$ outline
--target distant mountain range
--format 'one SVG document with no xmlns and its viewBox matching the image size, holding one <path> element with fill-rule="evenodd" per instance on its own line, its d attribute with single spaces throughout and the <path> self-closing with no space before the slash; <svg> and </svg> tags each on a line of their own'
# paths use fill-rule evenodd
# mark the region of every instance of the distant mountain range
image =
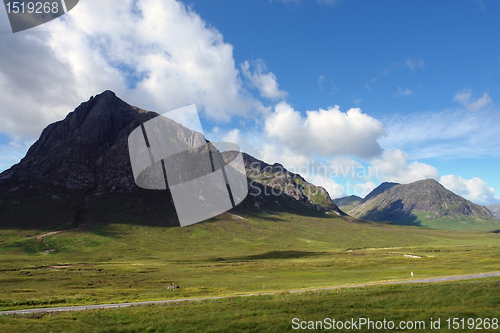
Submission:
<svg viewBox="0 0 500 333">
<path fill-rule="evenodd" d="M 300 203 L 306 207 L 322 212 L 333 211 L 340 215 L 344 214 L 333 201 L 328 193 L 323 187 L 314 185 L 308 182 L 299 174 L 291 173 L 280 164 L 276 163 L 270 165 L 243 152 L 244 161 L 250 188 L 250 194 L 260 192 L 261 196 L 256 196 L 255 206 L 259 206 L 259 200 L 263 200 L 267 197 L 270 199 L 278 197 L 289 198 L 293 198 L 295 202 Z M 265 194 L 267 193 L 272 194 L 271 196 Z"/>
<path fill-rule="evenodd" d="M 179 225 L 172 199 L 168 190 L 145 190 L 136 186 L 131 167 L 127 140 L 131 131 L 145 122 L 159 115 L 127 104 L 110 91 L 105 91 L 80 105 L 64 119 L 46 127 L 39 138 L 30 148 L 21 162 L 0 174 L 0 227 L 39 228 L 59 228 L 96 223 L 120 222 L 125 223 L 172 226 Z M 342 214 L 325 189 L 306 182 L 300 175 L 291 173 L 278 164 L 269 165 L 244 153 L 244 161 L 247 168 L 249 191 L 254 194 L 247 197 L 234 211 L 244 213 L 257 213 L 269 211 L 287 211 L 299 214 L 323 214 L 330 211 Z M 173 131 L 177 133 L 177 140 L 192 141 L 205 140 L 202 135 L 172 121 Z M 225 154 L 224 158 L 230 158 L 230 152 Z M 168 144 L 177 144 L 175 140 Z"/>
<path fill-rule="evenodd" d="M 130 133 L 143 123 L 160 115 L 130 105 L 120 99 L 112 91 L 105 91 L 80 105 L 63 120 L 47 126 L 21 162 L 0 174 L 0 227 L 11 227 L 41 229 L 54 229 L 88 224 L 104 224 L 112 222 L 169 226 L 179 225 L 169 190 L 143 190 L 135 184 L 131 167 L 127 141 Z M 489 209 L 472 203 L 446 189 L 434 180 L 425 180 L 405 185 L 394 183 L 383 183 L 364 198 L 353 196 L 332 200 L 325 189 L 307 182 L 302 176 L 289 172 L 280 163 L 269 164 L 243 153 L 249 191 L 247 198 L 231 212 L 241 215 L 284 212 L 306 215 L 323 215 L 330 212 L 339 215 L 349 215 L 366 220 L 391 222 L 395 224 L 412 225 L 454 230 L 468 229 L 487 230 L 500 230 L 500 221 L 491 214 L 500 215 L 500 205 L 491 205 Z M 174 144 L 205 140 L 202 134 L 171 121 L 169 127 L 178 136 L 168 144 Z M 221 154 L 226 161 L 231 160 L 237 152 L 232 151 Z"/>
<path fill-rule="evenodd" d="M 350 215 L 361 219 L 375 221 L 387 221 L 402 225 L 411 225 L 429 227 L 448 230 L 462 230 L 466 229 L 487 230 L 500 230 L 500 220 L 495 218 L 487 208 L 473 203 L 461 197 L 446 189 L 434 179 L 428 179 L 404 185 L 393 183 L 382 183 L 364 198 L 353 196 L 333 200 L 341 209 Z"/>
<path fill-rule="evenodd" d="M 500 204 L 497 204 L 493 205 L 485 206 L 489 209 L 493 216 L 500 219 Z"/>
</svg>

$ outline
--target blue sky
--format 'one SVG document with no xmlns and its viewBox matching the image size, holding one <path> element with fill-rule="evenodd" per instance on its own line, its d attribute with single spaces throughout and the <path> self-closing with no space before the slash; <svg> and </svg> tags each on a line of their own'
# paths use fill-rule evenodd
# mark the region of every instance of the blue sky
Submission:
<svg viewBox="0 0 500 333">
<path fill-rule="evenodd" d="M 301 171 L 309 181 L 325 186 L 334 197 L 350 194 L 364 195 L 383 181 L 409 182 L 432 177 L 451 190 L 479 204 L 500 203 L 500 140 L 497 134 L 500 123 L 500 22 L 500 1 L 472 0 L 437 1 L 265 0 L 161 1 L 157 0 L 115 1 L 109 0 L 99 14 L 90 4 L 80 3 L 69 15 L 23 33 L 0 35 L 0 50 L 5 54 L 0 63 L 0 76 L 9 80 L 10 96 L 2 98 L 4 125 L 0 125 L 0 168 L 4 169 L 23 156 L 27 147 L 50 122 L 60 119 L 82 101 L 106 89 L 111 89 L 129 103 L 159 112 L 194 103 L 200 111 L 206 135 L 209 139 L 235 141 L 246 151 L 270 163 L 279 162 L 292 170 Z M 331 174 L 340 170 L 347 174 L 377 170 L 372 177 L 345 177 Z M 34 68 L 29 54 L 38 54 L 37 62 L 45 64 Z M 0 17 L 0 30 L 8 30 L 6 17 Z M 327 167 L 328 174 L 319 172 L 314 165 Z M 65 87 L 66 93 L 54 95 L 61 85 Z M 22 90 L 32 93 L 28 99 Z M 19 104 L 16 94 L 23 97 Z"/>
</svg>

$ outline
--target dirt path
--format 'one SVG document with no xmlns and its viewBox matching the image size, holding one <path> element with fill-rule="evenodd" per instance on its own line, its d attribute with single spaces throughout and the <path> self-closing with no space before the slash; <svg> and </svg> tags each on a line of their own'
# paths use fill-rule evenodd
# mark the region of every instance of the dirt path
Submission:
<svg viewBox="0 0 500 333">
<path fill-rule="evenodd" d="M 49 236 L 65 231 L 66 230 L 58 230 L 60 231 L 56 231 L 50 232 L 36 236 L 34 237 L 41 241 L 46 237 Z"/>
<path fill-rule="evenodd" d="M 218 296 L 213 297 L 191 298 L 178 299 L 154 301 L 135 302 L 93 305 L 75 306 L 44 308 L 4 311 L 0 311 L 0 315 L 27 314 L 50 312 L 63 312 L 80 311 L 98 309 L 102 309 L 119 308 L 140 305 L 162 304 L 183 302 L 186 301 L 199 301 L 219 299 L 234 297 L 248 297 L 262 295 L 272 295 L 277 293 L 268 292 L 270 293 L 260 293 L 240 295 Z M 417 279 L 398 281 L 383 282 L 334 287 L 322 288 L 316 288 L 288 291 L 291 293 L 300 293 L 314 291 L 331 290 L 347 288 L 355 288 L 382 285 L 404 284 L 413 283 L 431 283 L 451 281 L 493 277 L 500 277 L 500 272 L 494 272 L 490 273 L 473 274 L 454 276 L 449 276 L 433 278 Z"/>
</svg>

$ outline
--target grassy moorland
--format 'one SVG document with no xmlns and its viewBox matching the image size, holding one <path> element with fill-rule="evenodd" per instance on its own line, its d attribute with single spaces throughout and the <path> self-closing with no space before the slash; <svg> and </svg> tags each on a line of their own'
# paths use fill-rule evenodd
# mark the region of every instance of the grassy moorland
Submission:
<svg viewBox="0 0 500 333">
<path fill-rule="evenodd" d="M 222 217 L 184 228 L 169 228 L 123 224 L 99 224 L 89 221 L 86 226 L 38 238 L 44 231 L 5 229 L 0 230 L 0 310 L 67 305 L 75 305 L 237 294 L 344 285 L 382 281 L 408 279 L 412 270 L 417 278 L 499 271 L 500 235 L 495 233 L 455 232 L 346 220 L 337 216 L 309 217 L 287 214 L 262 215 L 236 219 L 225 213 Z M 180 285 L 179 289 L 167 290 L 172 283 Z"/>
<path fill-rule="evenodd" d="M 403 320 L 406 327 L 420 325 L 416 332 L 469 332 L 474 331 L 491 332 L 498 331 L 498 322 L 500 306 L 500 282 L 495 279 L 482 279 L 449 283 L 378 286 L 296 294 L 284 293 L 270 296 L 236 297 L 218 300 L 198 302 L 182 302 L 159 306 L 141 306 L 129 308 L 85 311 L 84 312 L 0 317 L 0 331 L 5 332 L 170 332 L 278 332 L 290 331 L 304 320 L 303 328 L 312 322 L 321 321 L 325 324 L 324 318 L 329 318 L 344 322 L 368 317 L 375 325 L 377 321 L 392 321 L 397 328 Z M 464 327 L 454 330 L 448 329 L 447 318 L 458 318 L 465 318 Z M 366 324 L 362 328 L 351 330 L 356 332 L 395 331 L 386 329 L 376 330 Z M 440 329 L 430 327 L 430 320 L 440 320 Z M 337 329 L 339 333 L 349 330 Z"/>
</svg>

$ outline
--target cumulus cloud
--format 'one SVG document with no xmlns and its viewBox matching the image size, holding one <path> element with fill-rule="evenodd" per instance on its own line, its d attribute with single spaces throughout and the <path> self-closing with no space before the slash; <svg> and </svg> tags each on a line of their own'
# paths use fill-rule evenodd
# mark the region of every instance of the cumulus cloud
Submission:
<svg viewBox="0 0 500 333">
<path fill-rule="evenodd" d="M 400 149 L 391 149 L 389 150 L 385 150 L 381 156 L 373 159 L 372 164 L 377 170 L 379 177 L 380 178 L 385 181 L 396 182 L 405 184 L 420 180 L 432 178 L 437 180 L 439 177 L 439 171 L 433 166 L 415 161 L 410 163 L 408 160 L 408 155 Z"/>
<path fill-rule="evenodd" d="M 347 181 L 343 188 L 346 192 L 347 193 L 343 196 L 350 195 L 355 195 L 360 197 L 363 198 L 368 194 L 374 189 L 378 186 L 374 182 L 370 181 L 368 181 L 364 183 L 352 183 L 348 181 Z"/>
<path fill-rule="evenodd" d="M 338 198 L 346 196 L 346 194 L 344 190 L 344 186 L 335 182 L 333 179 L 319 175 L 315 175 L 307 176 L 307 174 L 304 178 L 309 182 L 317 186 L 320 186 L 326 189 L 329 194 L 331 198 Z"/>
<path fill-rule="evenodd" d="M 32 34 L 20 33 L 18 34 L 4 34 L 0 40 L 0 87 L 2 93 L 0 97 L 0 115 L 2 119 L 0 123 L 0 132 L 16 137 L 33 137 L 39 134 L 42 128 L 49 123 L 61 118 L 81 102 L 82 95 L 90 96 L 84 87 L 79 99 L 78 87 L 71 77 L 72 68 L 71 64 L 61 59 L 56 51 L 49 46 L 52 35 L 47 33 Z"/>
<path fill-rule="evenodd" d="M 307 165 L 310 160 L 308 157 L 302 154 L 298 154 L 290 149 L 288 147 L 272 143 L 266 142 L 260 146 L 257 152 L 254 156 L 270 164 L 277 163 L 275 162 L 282 164 L 286 168 L 295 173 L 299 173 L 303 176 L 308 173 L 309 167 L 308 169 Z M 306 169 L 302 169 L 303 166 Z"/>
<path fill-rule="evenodd" d="M 239 129 L 233 129 L 225 134 L 222 138 L 222 141 L 235 143 L 237 144 L 241 144 L 242 140 Z"/>
<path fill-rule="evenodd" d="M 500 199 L 495 196 L 495 190 L 487 185 L 485 181 L 481 179 L 476 177 L 471 179 L 464 179 L 460 176 L 452 175 L 446 175 L 441 177 L 439 181 L 444 187 L 457 194 L 475 203 L 482 205 L 496 204 L 500 203 Z"/>
<path fill-rule="evenodd" d="M 251 135 L 250 135 L 244 130 L 238 128 L 234 128 L 229 130 L 222 130 L 220 127 L 216 126 L 206 135 L 207 139 L 214 143 L 219 142 L 228 142 L 237 144 L 242 152 L 249 154 L 259 159 L 259 150 L 255 147 L 261 144 L 259 142 L 254 142 Z"/>
<path fill-rule="evenodd" d="M 244 75 L 250 82 L 254 87 L 258 89 L 261 96 L 262 97 L 275 100 L 285 98 L 288 94 L 286 91 L 280 90 L 277 81 L 275 74 L 271 72 L 266 73 L 267 69 L 263 61 L 257 61 L 253 72 L 250 71 L 250 65 L 248 61 L 245 61 L 241 66 L 242 71 Z"/>
<path fill-rule="evenodd" d="M 337 157 L 327 162 L 330 177 L 338 178 L 355 179 L 369 179 L 375 176 L 370 168 L 365 166 L 358 161 L 345 157 Z"/>
<path fill-rule="evenodd" d="M 478 112 L 488 106 L 492 104 L 492 100 L 488 93 L 484 93 L 482 97 L 475 99 L 472 97 L 472 93 L 471 89 L 465 89 L 455 95 L 454 101 L 458 102 L 464 106 L 471 111 Z"/>
<path fill-rule="evenodd" d="M 385 132 L 381 122 L 365 114 L 358 108 L 352 108 L 346 112 L 341 112 L 338 106 L 306 112 L 306 117 L 303 117 L 299 111 L 294 110 L 292 106 L 285 102 L 281 102 L 276 105 L 275 110 L 265 120 L 265 132 L 269 138 L 276 139 L 282 144 L 297 154 L 308 156 L 316 154 L 327 156 L 347 154 L 364 158 L 369 158 L 380 154 L 382 150 L 377 141 Z"/>
<path fill-rule="evenodd" d="M 46 125 L 61 118 L 84 100 L 107 89 L 114 91 L 128 102 L 143 108 L 160 112 L 165 112 L 194 102 L 207 117 L 219 121 L 228 121 L 234 115 L 244 116 L 252 112 L 265 112 L 266 108 L 245 90 L 233 56 L 233 46 L 223 41 L 223 36 L 182 3 L 172 0 L 109 0 L 99 4 L 99 11 L 91 2 L 82 2 L 64 17 L 21 33 L 5 35 L 0 39 L 0 88 L 3 92 L 0 97 L 1 114 L 0 132 L 23 137 L 36 137 Z M 272 77 L 267 73 L 262 73 L 263 79 Z M 0 20 L 5 25 L 6 16 L 1 16 Z"/>
</svg>

